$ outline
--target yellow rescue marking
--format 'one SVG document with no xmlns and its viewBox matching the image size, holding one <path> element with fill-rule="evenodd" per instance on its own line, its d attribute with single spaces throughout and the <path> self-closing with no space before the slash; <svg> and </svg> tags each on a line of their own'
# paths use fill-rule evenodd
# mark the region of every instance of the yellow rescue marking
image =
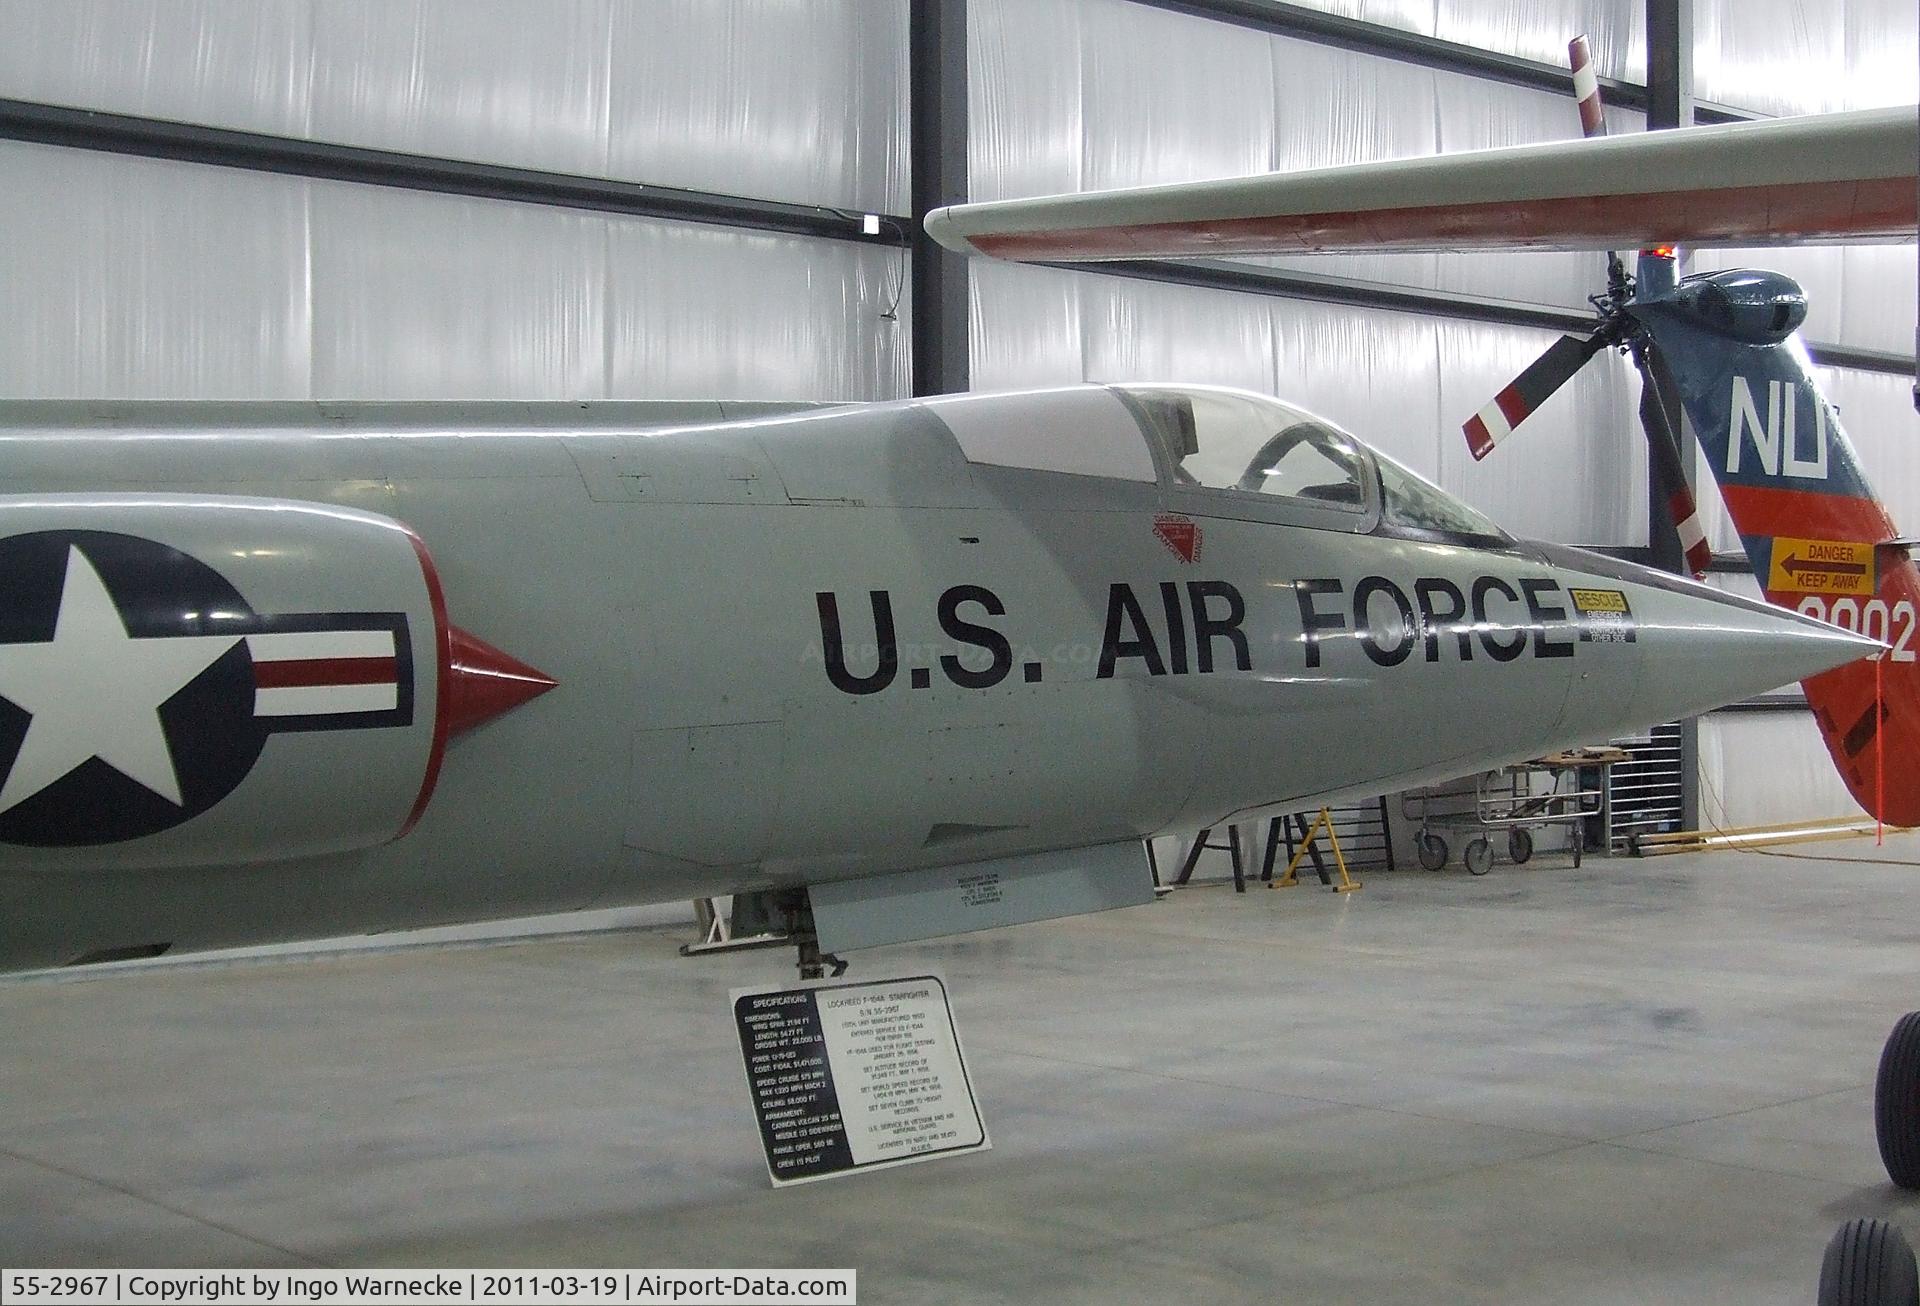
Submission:
<svg viewBox="0 0 1920 1306">
<path fill-rule="evenodd" d="M 1621 591 L 1579 588 L 1571 588 L 1570 596 L 1577 610 L 1586 613 L 1608 612 L 1624 614 L 1629 611 L 1625 594 Z"/>
<path fill-rule="evenodd" d="M 1873 595 L 1875 589 L 1874 545 L 1866 542 L 1830 541 L 1776 537 L 1773 542 L 1767 589 L 1772 592 L 1784 591 L 1835 594 Z"/>
</svg>

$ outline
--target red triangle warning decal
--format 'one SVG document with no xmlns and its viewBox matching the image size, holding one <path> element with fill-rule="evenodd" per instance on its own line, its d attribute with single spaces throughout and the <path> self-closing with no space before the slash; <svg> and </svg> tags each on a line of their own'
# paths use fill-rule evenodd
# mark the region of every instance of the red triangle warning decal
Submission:
<svg viewBox="0 0 1920 1306">
<path fill-rule="evenodd" d="M 1185 563 L 1193 564 L 1200 558 L 1202 543 L 1202 533 L 1198 524 L 1186 517 L 1170 514 L 1162 514 L 1154 519 L 1154 533 L 1166 547 Z"/>
</svg>

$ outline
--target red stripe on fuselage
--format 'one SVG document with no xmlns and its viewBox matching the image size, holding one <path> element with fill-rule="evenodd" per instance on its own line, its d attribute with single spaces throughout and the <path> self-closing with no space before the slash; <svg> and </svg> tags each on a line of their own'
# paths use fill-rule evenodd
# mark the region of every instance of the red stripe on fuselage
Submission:
<svg viewBox="0 0 1920 1306">
<path fill-rule="evenodd" d="M 340 686 L 398 683 L 397 661 L 394 657 L 373 658 L 307 659 L 254 662 L 255 685 L 260 689 L 298 687 Z"/>
</svg>

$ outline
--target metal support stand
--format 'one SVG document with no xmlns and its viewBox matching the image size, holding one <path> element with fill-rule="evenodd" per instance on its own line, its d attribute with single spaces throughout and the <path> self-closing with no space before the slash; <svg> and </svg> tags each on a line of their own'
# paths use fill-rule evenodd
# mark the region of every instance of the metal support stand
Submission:
<svg viewBox="0 0 1920 1306">
<path fill-rule="evenodd" d="M 1176 886 L 1163 882 L 1153 838 L 1143 840 L 1149 865 L 1154 893 L 1157 899 L 1171 894 Z"/>
<path fill-rule="evenodd" d="M 701 936 L 698 940 L 680 945 L 679 952 L 683 957 L 718 952 L 747 950 L 778 946 L 791 941 L 785 933 L 769 930 L 746 934 L 736 933 L 741 914 L 739 901 L 744 895 L 736 895 L 732 910 L 724 913 L 717 907 L 718 899 L 711 897 L 697 898 L 692 901 Z"/>
<path fill-rule="evenodd" d="M 1304 847 L 1310 854 L 1316 871 L 1323 885 L 1331 887 L 1333 882 L 1319 848 L 1311 836 L 1306 816 L 1298 812 L 1290 815 L 1272 818 L 1268 830 L 1261 877 L 1262 881 L 1271 885 L 1273 881 L 1273 870 L 1280 844 L 1284 839 L 1291 861 L 1297 861 L 1297 851 Z"/>
<path fill-rule="evenodd" d="M 1230 853 L 1235 893 L 1245 893 L 1244 861 L 1238 827 L 1231 824 L 1228 828 L 1228 843 L 1222 844 L 1209 841 L 1214 827 L 1206 827 L 1197 832 L 1195 839 L 1174 882 L 1175 886 L 1184 886 L 1189 883 L 1194 869 L 1202 853 L 1207 850 L 1226 851 Z"/>
<path fill-rule="evenodd" d="M 1324 806 L 1316 816 L 1310 828 L 1303 828 L 1301 845 L 1290 860 L 1282 877 L 1268 886 L 1277 889 L 1297 886 L 1296 871 L 1301 860 L 1311 851 L 1321 872 L 1322 881 L 1337 893 L 1353 892 L 1362 887 L 1361 883 L 1351 879 L 1333 825 L 1329 810 Z M 1332 884 L 1327 875 L 1316 848 L 1316 841 L 1323 831 L 1330 847 L 1340 880 L 1339 884 Z M 1304 818 L 1296 817 L 1305 827 Z"/>
</svg>

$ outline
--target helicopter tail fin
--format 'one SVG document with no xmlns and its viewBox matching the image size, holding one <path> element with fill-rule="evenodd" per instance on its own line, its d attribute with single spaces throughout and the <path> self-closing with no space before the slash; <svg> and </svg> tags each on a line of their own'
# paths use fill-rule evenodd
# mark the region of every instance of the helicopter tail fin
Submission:
<svg viewBox="0 0 1920 1306">
<path fill-rule="evenodd" d="M 1870 486 L 1834 409 L 1816 384 L 1806 352 L 1794 333 L 1805 316 L 1805 296 L 1791 279 L 1769 272 L 1724 272 L 1687 279 L 1666 295 L 1631 307 L 1655 341 L 1767 600 L 1878 639 L 1890 647 L 1884 653 L 1810 678 L 1802 685 L 1834 762 L 1853 796 L 1867 811 L 1892 824 L 1920 825 L 1920 617 L 1920 574 L 1888 511 Z"/>
</svg>

